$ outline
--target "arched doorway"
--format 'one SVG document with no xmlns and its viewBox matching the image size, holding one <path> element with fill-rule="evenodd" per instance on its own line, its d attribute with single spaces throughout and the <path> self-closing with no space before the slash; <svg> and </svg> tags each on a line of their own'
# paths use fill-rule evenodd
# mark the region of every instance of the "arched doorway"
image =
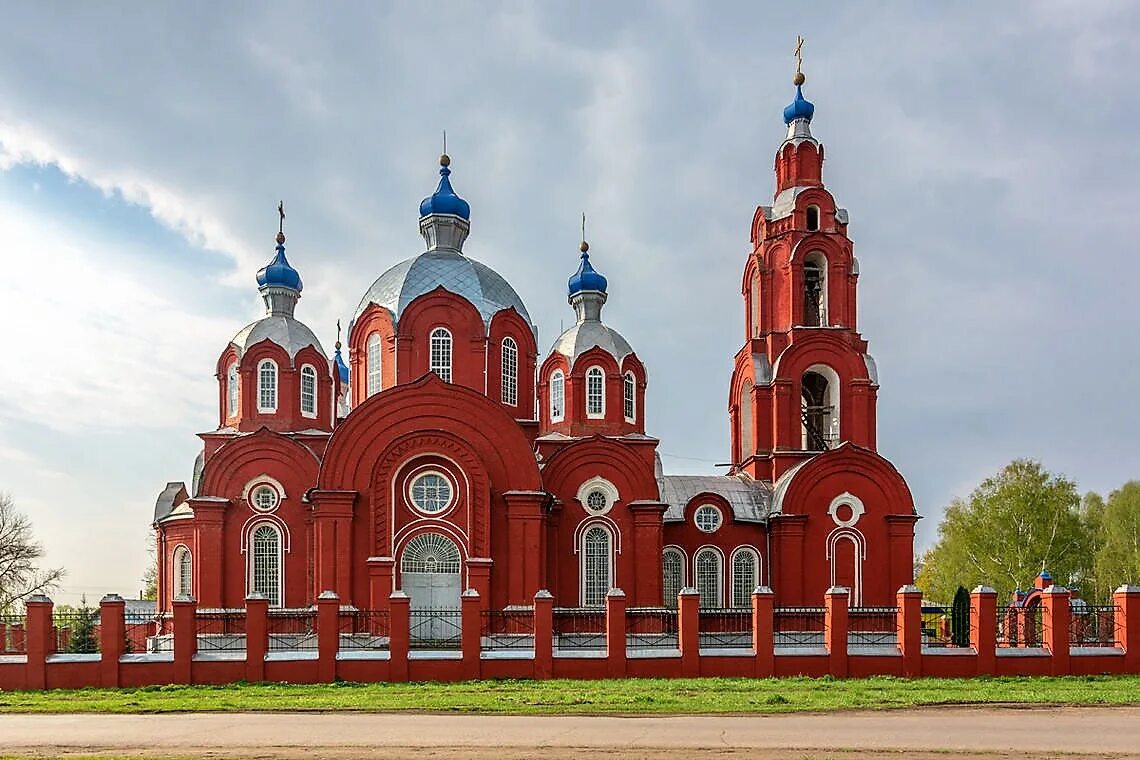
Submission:
<svg viewBox="0 0 1140 760">
<path fill-rule="evenodd" d="M 460 552 L 454 542 L 439 533 L 423 533 L 410 540 L 403 550 L 401 557 L 401 588 L 410 597 L 411 621 L 411 638 L 416 641 L 448 642 L 459 638 L 460 624 L 461 562 Z"/>
</svg>

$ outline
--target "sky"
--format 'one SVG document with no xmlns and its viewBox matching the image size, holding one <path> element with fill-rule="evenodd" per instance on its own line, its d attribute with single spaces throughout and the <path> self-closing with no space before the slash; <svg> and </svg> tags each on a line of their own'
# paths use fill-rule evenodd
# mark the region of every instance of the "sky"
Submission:
<svg viewBox="0 0 1140 760">
<path fill-rule="evenodd" d="M 1086 489 L 1106 492 L 1140 475 L 1140 408 L 1129 402 L 1140 382 L 1136 209 L 1140 207 L 1140 6 L 1131 2 L 1024 2 L 995 13 L 993 3 L 535 2 L 531 3 L 8 3 L 0 30 L 0 409 L 0 486 L 31 519 L 49 564 L 69 571 L 57 602 L 139 592 L 155 497 L 167 481 L 189 481 L 199 433 L 216 427 L 215 362 L 233 334 L 262 313 L 253 275 L 272 255 L 279 199 L 286 201 L 289 257 L 306 282 L 297 313 L 331 351 L 337 319 L 347 319 L 379 273 L 424 249 L 417 228 L 418 202 L 435 189 L 442 132 L 447 131 L 454 187 L 473 207 L 466 253 L 500 271 L 524 298 L 545 351 L 573 316 L 565 300 L 566 279 L 577 266 L 580 214 L 587 212 L 592 263 L 610 279 L 605 321 L 623 333 L 648 367 L 647 430 L 658 437 L 667 473 L 713 472 L 728 458 L 727 387 L 744 328 L 740 284 L 755 206 L 772 203 L 772 158 L 783 137 L 782 108 L 791 100 L 795 36 L 804 35 L 805 95 L 817 105 L 812 131 L 826 146 L 825 182 L 852 219 L 849 229 L 861 267 L 859 327 L 880 369 L 878 448 L 908 478 L 920 515 L 917 545 L 931 544 L 944 506 L 1016 457 L 1032 457 Z"/>
</svg>

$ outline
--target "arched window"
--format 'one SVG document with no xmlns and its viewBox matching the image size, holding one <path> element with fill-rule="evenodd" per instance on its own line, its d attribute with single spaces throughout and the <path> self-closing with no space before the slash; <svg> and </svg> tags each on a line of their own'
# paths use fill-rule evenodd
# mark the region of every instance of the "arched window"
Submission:
<svg viewBox="0 0 1140 760">
<path fill-rule="evenodd" d="M 828 313 L 827 260 L 820 251 L 813 251 L 804 258 L 804 287 L 803 310 L 803 325 L 810 327 L 828 326 Z"/>
<path fill-rule="evenodd" d="M 550 418 L 551 422 L 558 422 L 564 420 L 565 408 L 565 379 L 562 370 L 557 370 L 550 376 Z"/>
<path fill-rule="evenodd" d="M 761 334 L 761 317 L 760 312 L 761 290 L 761 281 L 760 276 L 758 273 L 753 279 L 750 290 L 751 302 L 750 308 L 751 326 L 751 337 L 755 338 L 759 338 Z"/>
<path fill-rule="evenodd" d="M 443 535 L 435 533 L 423 533 L 416 536 L 409 541 L 401 556 L 401 573 L 436 573 L 457 574 L 461 572 L 461 555 L 455 543 Z"/>
<path fill-rule="evenodd" d="M 737 549 L 732 558 L 732 607 L 747 608 L 751 606 L 751 596 L 754 589 L 759 583 L 759 568 L 758 555 L 752 548 L 742 547 Z"/>
<path fill-rule="evenodd" d="M 820 228 L 820 211 L 818 206 L 807 206 L 806 213 L 806 225 L 808 231 L 818 231 Z"/>
<path fill-rule="evenodd" d="M 684 558 L 681 552 L 674 548 L 665 548 L 663 555 L 662 565 L 663 571 L 663 595 L 664 606 L 671 608 L 676 608 L 678 604 L 678 596 L 684 585 Z"/>
<path fill-rule="evenodd" d="M 722 580 L 721 559 L 720 555 L 714 548 L 704 548 L 697 553 L 695 560 L 696 587 L 700 596 L 700 608 L 719 608 L 722 604 L 721 590 Z"/>
<path fill-rule="evenodd" d="M 865 544 L 862 534 L 855 530 L 839 528 L 833 531 L 828 537 L 826 558 L 831 561 L 831 585 L 849 588 L 849 602 L 851 606 L 857 607 L 862 605 L 862 563 L 865 558 Z"/>
<path fill-rule="evenodd" d="M 175 549 L 173 563 L 174 571 L 173 598 L 183 596 L 192 596 L 192 557 L 188 547 L 180 546 Z"/>
<path fill-rule="evenodd" d="M 452 382 L 452 335 L 446 328 L 439 327 L 432 331 L 430 337 L 430 363 L 429 370 L 434 373 L 445 382 Z"/>
<path fill-rule="evenodd" d="M 612 585 L 612 561 L 610 533 L 603 527 L 596 525 L 587 529 L 582 541 L 581 562 L 582 592 L 582 606 L 597 607 L 604 606 L 606 596 Z"/>
<path fill-rule="evenodd" d="M 300 394 L 301 414 L 308 417 L 315 417 L 317 406 L 317 377 L 316 370 L 310 365 L 304 365 L 301 370 Z"/>
<path fill-rule="evenodd" d="M 830 368 L 817 366 L 806 371 L 801 379 L 802 415 L 802 446 L 805 451 L 822 451 L 832 448 L 839 440 L 838 378 Z"/>
<path fill-rule="evenodd" d="M 237 363 L 234 362 L 229 365 L 227 372 L 227 416 L 232 417 L 238 413 L 239 393 L 239 379 Z"/>
<path fill-rule="evenodd" d="M 755 453 L 753 430 L 753 403 L 752 399 L 753 383 L 751 379 L 745 379 L 742 384 L 739 405 L 740 439 L 741 457 L 742 461 Z"/>
<path fill-rule="evenodd" d="M 604 390 L 605 378 L 603 369 L 596 366 L 588 369 L 586 373 L 586 410 L 588 418 L 599 418 L 604 417 L 605 409 L 605 395 Z"/>
<path fill-rule="evenodd" d="M 264 524 L 253 530 L 249 555 L 249 587 L 251 592 L 264 595 L 269 601 L 269 606 L 278 607 L 282 605 L 282 572 L 281 535 L 274 525 Z"/>
<path fill-rule="evenodd" d="M 267 359 L 260 362 L 258 369 L 258 412 L 275 412 L 277 408 L 277 365 L 271 360 Z"/>
<path fill-rule="evenodd" d="M 624 374 L 623 385 L 623 407 L 624 417 L 626 421 L 632 423 L 636 421 L 636 380 L 632 372 L 628 372 Z"/>
<path fill-rule="evenodd" d="M 368 336 L 366 355 L 366 373 L 367 379 L 366 398 L 382 390 L 382 363 L 381 340 L 379 333 L 373 332 Z"/>
<path fill-rule="evenodd" d="M 518 398 L 518 348 L 516 343 L 512 338 L 508 337 L 502 341 L 501 353 L 502 403 L 516 407 Z"/>
</svg>

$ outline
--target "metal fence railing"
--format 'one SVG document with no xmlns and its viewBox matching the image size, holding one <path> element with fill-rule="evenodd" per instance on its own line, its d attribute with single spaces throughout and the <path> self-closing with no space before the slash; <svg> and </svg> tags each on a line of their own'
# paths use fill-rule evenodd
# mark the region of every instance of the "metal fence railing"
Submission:
<svg viewBox="0 0 1140 760">
<path fill-rule="evenodd" d="M 774 609 L 774 642 L 776 647 L 805 646 L 824 646 L 826 626 L 824 607 L 788 607 Z"/>
<path fill-rule="evenodd" d="M 1013 647 L 1032 648 L 1044 646 L 1043 629 L 1042 605 L 1037 604 L 1029 608 L 1017 607 L 1009 607 L 999 610 L 997 615 L 996 638 L 998 647 Z"/>
<path fill-rule="evenodd" d="M 124 653 L 149 653 L 169 651 L 173 652 L 173 636 L 159 636 L 159 620 L 156 616 L 136 615 L 127 614 L 124 619 L 125 631 Z"/>
<path fill-rule="evenodd" d="M 1097 647 L 1114 647 L 1122 638 L 1118 629 L 1121 618 L 1119 608 L 1113 605 L 1094 606 L 1083 604 L 1071 607 L 1070 630 L 1070 646 Z"/>
<path fill-rule="evenodd" d="M 197 651 L 202 653 L 223 652 L 243 652 L 246 647 L 246 617 L 244 612 L 198 612 L 195 619 L 197 643 Z"/>
<path fill-rule="evenodd" d="M 459 649 L 461 645 L 462 622 L 461 624 L 461 610 L 447 608 L 435 609 L 410 609 L 409 625 L 410 643 L 412 649 L 436 649 L 440 650 Z"/>
<path fill-rule="evenodd" d="M 853 646 L 890 647 L 897 647 L 897 607 L 856 607 L 848 610 L 848 644 Z"/>
<path fill-rule="evenodd" d="M 270 610 L 267 623 L 268 650 L 272 652 L 283 651 L 314 651 L 318 649 L 318 641 L 316 629 L 316 610 Z"/>
<path fill-rule="evenodd" d="M 53 622 L 55 637 L 55 651 L 61 653 L 98 653 L 100 649 L 99 611 L 88 607 L 76 610 L 67 610 L 54 613 Z"/>
<path fill-rule="evenodd" d="M 0 614 L 0 654 L 26 654 L 27 636 L 26 617 L 23 613 Z"/>
<path fill-rule="evenodd" d="M 676 649 L 678 645 L 678 614 L 677 609 L 650 607 L 643 608 L 635 607 L 626 610 L 626 637 L 627 647 L 634 649 Z"/>
<path fill-rule="evenodd" d="M 747 608 L 724 608 L 720 609 L 700 609 L 699 614 L 699 643 L 701 647 L 716 648 L 750 649 L 752 645 L 752 611 Z"/>
<path fill-rule="evenodd" d="M 481 648 L 486 651 L 525 650 L 534 651 L 535 622 L 533 609 L 485 610 L 481 612 Z"/>
<path fill-rule="evenodd" d="M 606 614 L 603 608 L 553 608 L 553 626 L 554 648 L 564 650 L 597 650 L 606 648 Z"/>
<path fill-rule="evenodd" d="M 970 629 L 972 614 L 969 607 L 963 607 L 956 619 L 954 606 L 924 604 L 921 609 L 922 646 L 934 648 L 965 647 L 970 646 Z"/>
<path fill-rule="evenodd" d="M 388 610 L 357 610 L 349 612 L 341 612 L 338 620 L 339 642 L 340 650 L 363 650 L 382 651 L 390 649 L 390 615 Z"/>
</svg>

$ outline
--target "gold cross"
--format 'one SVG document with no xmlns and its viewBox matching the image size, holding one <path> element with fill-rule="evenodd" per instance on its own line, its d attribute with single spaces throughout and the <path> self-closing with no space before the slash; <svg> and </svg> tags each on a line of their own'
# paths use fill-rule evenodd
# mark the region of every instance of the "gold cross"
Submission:
<svg viewBox="0 0 1140 760">
<path fill-rule="evenodd" d="M 797 60 L 797 73 L 801 73 L 802 61 L 802 56 L 801 49 L 805 39 L 801 36 L 797 36 L 797 41 L 794 53 Z"/>
</svg>

